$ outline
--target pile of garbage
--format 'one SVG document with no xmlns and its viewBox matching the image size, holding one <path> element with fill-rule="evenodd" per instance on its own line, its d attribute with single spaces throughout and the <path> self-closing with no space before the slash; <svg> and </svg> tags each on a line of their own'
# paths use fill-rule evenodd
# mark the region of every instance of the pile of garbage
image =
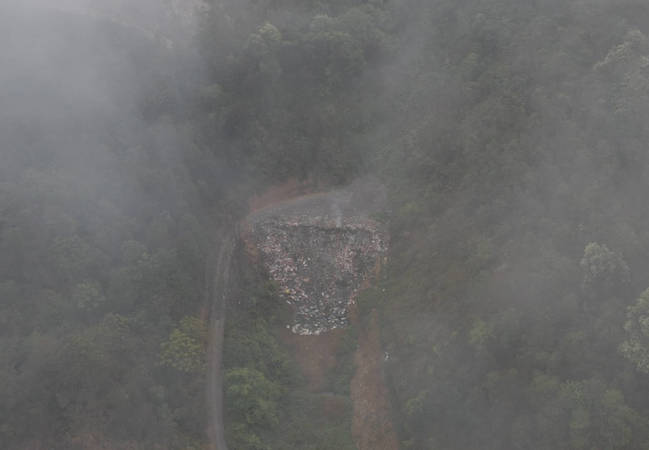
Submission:
<svg viewBox="0 0 649 450">
<path fill-rule="evenodd" d="M 336 198 L 329 196 L 302 200 L 252 216 L 247 223 L 247 233 L 271 279 L 277 284 L 282 295 L 295 310 L 294 323 L 286 326 L 294 333 L 302 335 L 317 335 L 323 332 L 348 325 L 348 311 L 364 282 L 373 276 L 378 266 L 384 259 L 388 248 L 388 239 L 380 224 L 366 216 L 349 214 L 335 204 Z"/>
</svg>

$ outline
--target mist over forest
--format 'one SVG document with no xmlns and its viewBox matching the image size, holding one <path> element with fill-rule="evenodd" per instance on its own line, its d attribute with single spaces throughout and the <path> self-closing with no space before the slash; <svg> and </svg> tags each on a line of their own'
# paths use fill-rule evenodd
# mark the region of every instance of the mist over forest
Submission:
<svg viewBox="0 0 649 450">
<path fill-rule="evenodd" d="M 5 0 L 0 8 L 0 448 L 11 450 L 125 449 L 232 450 L 461 450 L 649 449 L 649 14 L 649 4 L 639 0 L 141 0 Z"/>
</svg>

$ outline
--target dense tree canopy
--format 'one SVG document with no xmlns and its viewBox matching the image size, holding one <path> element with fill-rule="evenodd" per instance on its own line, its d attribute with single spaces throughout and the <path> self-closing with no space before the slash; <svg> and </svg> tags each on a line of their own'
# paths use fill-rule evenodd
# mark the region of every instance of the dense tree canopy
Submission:
<svg viewBox="0 0 649 450">
<path fill-rule="evenodd" d="M 378 309 L 386 358 L 382 365 L 392 401 L 394 423 L 403 449 L 640 449 L 649 447 L 649 276 L 649 211 L 645 197 L 649 189 L 649 6 L 640 0 L 474 0 L 222 0 L 202 14 L 195 55 L 178 54 L 110 23 L 59 14 L 18 19 L 0 14 L 3 71 L 0 80 L 0 334 L 0 447 L 11 449 L 40 448 L 145 448 L 196 449 L 205 444 L 206 292 L 215 231 L 244 217 L 250 197 L 287 180 L 302 180 L 322 191 L 370 175 L 387 187 L 388 204 L 378 217 L 391 231 L 390 255 L 378 281 L 358 297 L 359 316 Z M 287 312 L 272 284 L 238 255 L 233 268 L 236 287 L 228 305 L 224 352 L 226 435 L 233 449 L 352 449 L 350 386 L 357 329 L 347 329 L 336 365 L 327 375 L 325 396 L 310 392 L 280 331 Z M 330 417 L 321 417 L 314 405 L 331 401 L 338 407 Z"/>
</svg>

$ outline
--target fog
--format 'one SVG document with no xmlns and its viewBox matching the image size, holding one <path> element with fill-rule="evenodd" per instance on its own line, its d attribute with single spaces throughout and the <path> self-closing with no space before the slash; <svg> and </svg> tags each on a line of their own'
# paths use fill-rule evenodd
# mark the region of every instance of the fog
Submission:
<svg viewBox="0 0 649 450">
<path fill-rule="evenodd" d="M 649 246 L 647 196 L 649 120 L 649 7 L 641 1 L 455 0 L 258 0 L 3 0 L 0 11 L 0 447 L 10 449 L 192 449 L 281 450 L 570 449 L 640 449 L 649 446 L 649 331 Z M 336 201 L 327 213 L 300 210 L 298 198 L 367 197 L 368 220 L 390 233 L 389 248 L 356 297 L 337 301 L 350 307 L 349 326 L 312 337 L 290 333 L 293 310 L 246 231 L 248 215 L 260 207 L 282 224 L 282 211 L 295 210 L 295 218 L 330 214 L 337 229 L 347 222 Z M 314 248 L 314 241 L 292 245 L 302 234 L 286 232 L 278 248 Z M 289 269 L 282 280 L 291 287 Z"/>
<path fill-rule="evenodd" d="M 181 161 L 191 145 L 182 120 L 171 117 L 185 114 L 179 92 L 191 90 L 204 75 L 190 44 L 196 25 L 173 22 L 168 10 L 158 2 L 19 2 L 0 5 L 0 62 L 3 68 L 0 78 L 0 172 L 2 272 L 3 374 L 2 448 L 93 448 L 100 445 L 128 446 L 129 426 L 142 442 L 151 440 L 159 430 L 133 420 L 136 409 L 153 424 L 166 420 L 164 410 L 151 411 L 148 401 L 134 398 L 156 388 L 157 383 L 128 387 L 126 379 L 152 379 L 132 364 L 136 357 L 142 367 L 149 365 L 138 356 L 150 354 L 153 368 L 161 344 L 148 341 L 152 334 L 141 327 L 152 327 L 162 334 L 169 324 L 130 319 L 131 344 L 108 345 L 104 335 L 117 332 L 119 321 L 151 307 L 169 315 L 173 299 L 161 300 L 161 296 L 183 297 L 188 302 L 203 300 L 203 252 L 195 247 L 201 239 L 196 218 L 188 214 L 187 204 L 199 201 L 196 192 L 183 183 L 188 167 Z M 186 280 L 175 282 L 176 288 L 163 287 L 176 266 L 184 266 Z M 188 237 L 184 253 L 172 237 L 179 227 Z M 85 345 L 95 346 L 96 354 L 79 358 Z M 101 433 L 107 427 L 121 431 L 110 440 Z M 102 407 L 91 400 L 103 397 Z M 151 224 L 156 232 L 144 232 Z"/>
</svg>

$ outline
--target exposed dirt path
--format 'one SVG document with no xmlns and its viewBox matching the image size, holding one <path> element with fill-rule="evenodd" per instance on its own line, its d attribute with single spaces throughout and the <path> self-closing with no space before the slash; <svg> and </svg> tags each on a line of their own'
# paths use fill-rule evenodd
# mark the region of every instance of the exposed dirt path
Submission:
<svg viewBox="0 0 649 450">
<path fill-rule="evenodd" d="M 325 388 L 328 374 L 337 364 L 336 355 L 342 338 L 345 332 L 343 329 L 335 329 L 318 335 L 300 335 L 293 333 L 289 330 L 282 330 L 282 339 L 289 345 L 300 368 L 308 383 L 308 390 L 313 393 L 320 392 Z"/>
<path fill-rule="evenodd" d="M 397 437 L 390 418 L 390 405 L 387 390 L 382 372 L 383 353 L 381 348 L 378 315 L 376 310 L 372 310 L 366 329 L 362 330 L 359 336 L 357 352 L 355 356 L 356 372 L 351 382 L 351 396 L 353 404 L 353 411 L 352 434 L 359 450 L 398 450 L 399 446 Z"/>
<path fill-rule="evenodd" d="M 230 281 L 230 270 L 231 258 L 235 244 L 235 238 L 231 232 L 219 233 L 222 239 L 215 263 L 210 270 L 212 276 L 207 287 L 208 291 L 207 295 L 211 304 L 208 352 L 208 365 L 207 398 L 209 411 L 208 432 L 210 443 L 210 450 L 227 450 L 224 433 L 223 416 L 223 387 L 222 364 L 223 342 L 224 337 L 226 304 Z"/>
<path fill-rule="evenodd" d="M 361 328 L 359 335 L 355 357 L 356 370 L 351 382 L 351 398 L 353 406 L 352 435 L 358 450 L 399 450 L 399 444 L 391 419 L 389 396 L 383 375 L 383 352 L 381 347 L 378 314 L 374 309 L 368 319 L 362 320 L 355 316 L 354 300 L 350 299 L 351 308 L 348 312 L 351 325 Z M 304 216 L 321 216 L 332 213 L 339 204 L 343 206 L 336 211 L 342 216 L 355 216 L 360 211 L 372 211 L 375 193 L 381 191 L 372 189 L 314 193 L 298 183 L 292 182 L 255 198 L 251 203 L 252 214 L 242 224 L 242 240 L 253 262 L 261 263 L 260 249 L 255 245 L 251 230 L 245 223 L 253 217 L 257 220 L 269 215 L 285 214 L 289 217 Z M 340 329 L 331 330 L 315 335 L 297 335 L 287 329 L 282 332 L 284 342 L 292 348 L 293 354 L 308 382 L 310 392 L 318 393 L 325 387 L 327 374 L 337 364 L 336 353 L 344 331 Z M 376 263 L 375 272 L 366 279 L 361 289 L 365 288 L 377 275 L 384 261 L 382 256 Z"/>
<path fill-rule="evenodd" d="M 249 207 L 251 213 L 269 206 L 271 207 L 280 202 L 307 195 L 317 192 L 313 183 L 308 181 L 302 182 L 294 178 L 288 180 L 281 184 L 271 187 L 261 194 L 255 195 L 249 199 Z"/>
</svg>

